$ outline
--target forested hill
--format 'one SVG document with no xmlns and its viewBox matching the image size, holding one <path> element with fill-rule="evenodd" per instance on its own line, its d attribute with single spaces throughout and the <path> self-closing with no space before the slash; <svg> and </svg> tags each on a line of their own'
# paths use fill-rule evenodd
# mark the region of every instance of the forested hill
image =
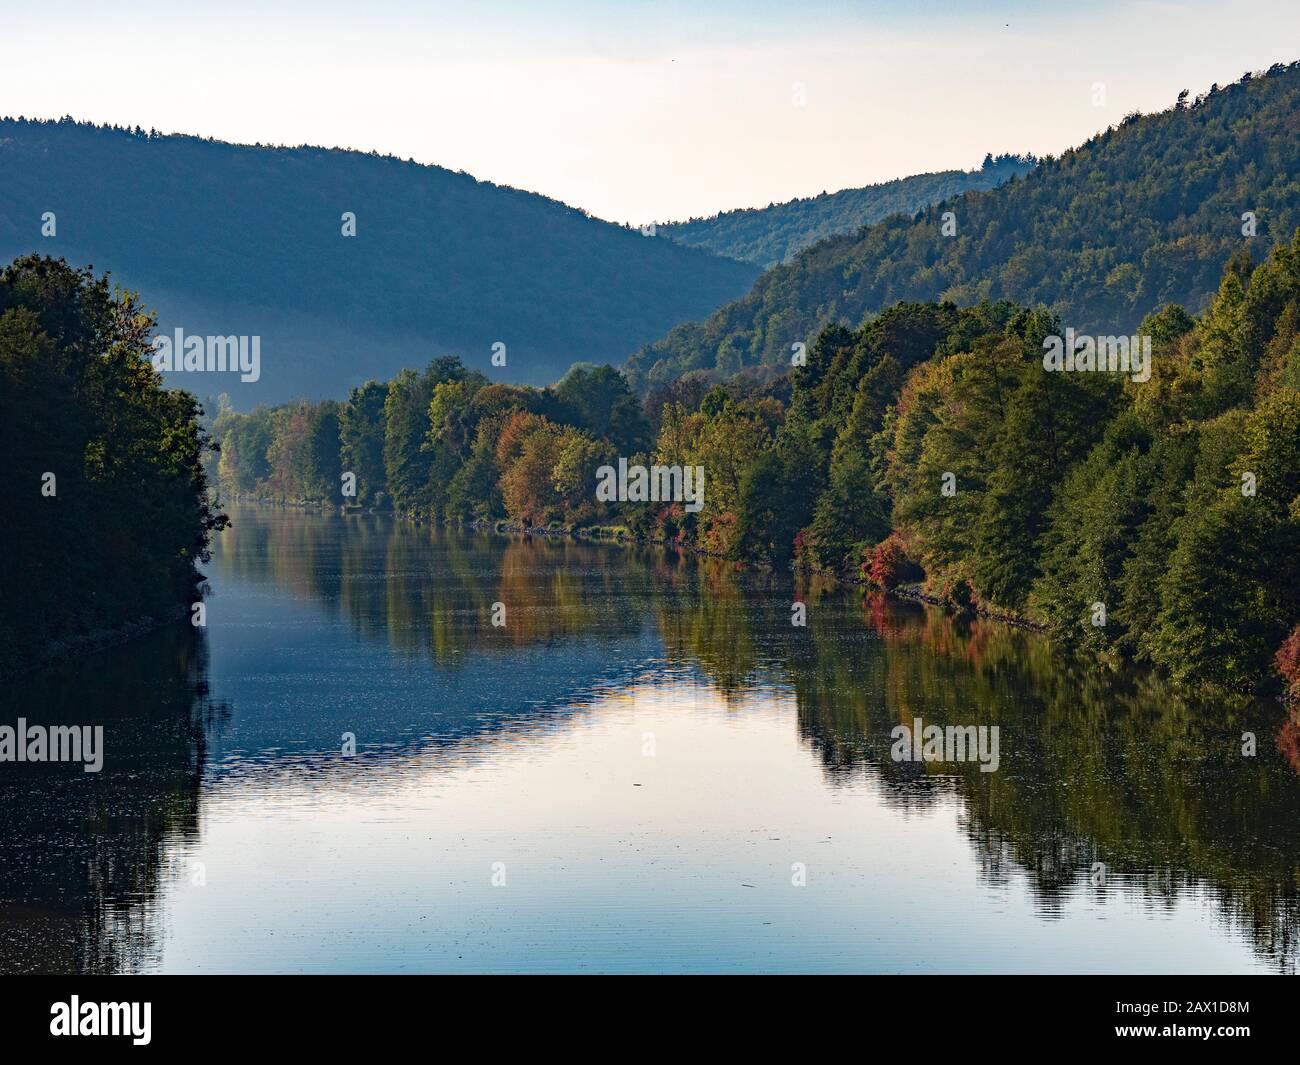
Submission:
<svg viewBox="0 0 1300 1065">
<path fill-rule="evenodd" d="M 916 175 L 859 188 L 853 188 L 754 209 L 732 210 L 710 217 L 659 226 L 659 231 L 675 240 L 767 268 L 786 261 L 800 251 L 827 237 L 854 232 L 897 213 L 913 214 L 920 209 L 970 190 L 987 190 L 1033 168 L 1033 158 L 1005 155 L 994 158 L 990 153 L 978 171 L 955 170 Z"/>
<path fill-rule="evenodd" d="M 627 366 L 640 385 L 654 385 L 699 368 L 725 377 L 747 367 L 789 367 L 792 343 L 811 343 L 823 326 L 834 321 L 853 326 L 899 300 L 950 300 L 962 306 L 1003 297 L 1024 305 L 1047 305 L 1079 332 L 1130 333 L 1144 315 L 1171 301 L 1199 311 L 1216 290 L 1221 264 L 1243 246 L 1260 254 L 1300 226 L 1300 62 L 1211 90 L 1155 115 L 1131 116 L 1060 158 L 1045 158 L 1029 173 L 987 192 L 970 192 L 909 217 L 893 217 L 854 235 L 829 238 L 765 273 L 750 293 L 701 321 L 679 327 L 638 353 Z M 944 212 L 952 212 L 956 235 L 944 236 Z M 1253 214 L 1255 236 L 1243 234 L 1247 211 Z"/>
<path fill-rule="evenodd" d="M 617 363 L 679 322 L 699 318 L 749 289 L 759 269 L 599 220 L 543 196 L 476 180 L 465 173 L 355 151 L 242 145 L 79 123 L 3 119 L 0 130 L 0 262 L 34 251 L 110 271 L 115 282 L 148 293 L 166 328 L 197 334 L 261 336 L 261 380 L 227 387 L 178 380 L 201 395 L 229 392 L 235 405 L 346 393 L 349 387 L 449 352 L 498 379 L 541 383 L 556 379 L 575 359 Z M 492 345 L 506 344 L 506 367 L 491 366 Z M 356 236 L 342 236 L 344 211 L 356 215 Z M 45 213 L 53 213 L 54 236 L 42 235 Z"/>
</svg>

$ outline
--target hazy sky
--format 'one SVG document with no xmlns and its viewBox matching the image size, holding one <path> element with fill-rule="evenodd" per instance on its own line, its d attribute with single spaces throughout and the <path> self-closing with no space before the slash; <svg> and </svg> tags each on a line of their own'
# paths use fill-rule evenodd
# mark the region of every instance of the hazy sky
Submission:
<svg viewBox="0 0 1300 1065">
<path fill-rule="evenodd" d="M 1256 0 L 1115 3 L 1005 2 L 694 2 L 415 3 L 396 0 L 186 3 L 17 3 L 4 0 L 0 46 L 0 109 L 11 115 L 78 117 L 249 142 L 304 143 L 372 149 L 467 171 L 480 178 L 540 191 L 615 221 L 659 221 L 784 200 L 930 170 L 976 167 L 987 151 L 1060 152 L 1133 111 L 1166 108 L 1183 87 L 1193 93 L 1300 55 L 1300 3 Z M 1093 104 L 1097 82 L 1105 83 L 1105 105 Z"/>
</svg>

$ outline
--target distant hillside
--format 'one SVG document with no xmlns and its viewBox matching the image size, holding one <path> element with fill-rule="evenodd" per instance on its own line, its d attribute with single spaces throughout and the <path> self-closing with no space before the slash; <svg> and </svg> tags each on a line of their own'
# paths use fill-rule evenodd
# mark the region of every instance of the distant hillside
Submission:
<svg viewBox="0 0 1300 1065">
<path fill-rule="evenodd" d="M 994 158 L 990 153 L 980 170 L 968 172 L 957 170 L 923 174 L 753 209 L 732 210 L 711 217 L 658 226 L 659 232 L 679 242 L 767 268 L 788 260 L 795 254 L 825 238 L 850 233 L 898 213 L 909 214 L 967 191 L 991 189 L 1032 169 L 1035 160 L 1009 155 Z"/>
<path fill-rule="evenodd" d="M 353 151 L 242 145 L 84 124 L 0 119 L 0 261 L 34 250 L 107 271 L 161 312 L 163 326 L 191 334 L 260 335 L 262 375 L 256 384 L 177 378 L 200 396 L 227 390 L 238 408 L 300 396 L 338 396 L 366 378 L 386 379 L 405 366 L 422 366 L 434 355 L 452 353 L 498 380 L 541 383 L 557 379 L 576 360 L 616 363 L 677 323 L 703 316 L 749 288 L 757 268 L 601 221 L 543 196 L 478 181 L 464 173 Z M 506 344 L 506 368 L 490 366 L 493 343 Z M 356 215 L 356 237 L 341 235 L 343 212 Z M 42 236 L 42 215 L 53 211 L 56 236 Z"/>
<path fill-rule="evenodd" d="M 986 192 L 970 192 L 910 217 L 894 217 L 857 234 L 827 239 L 763 275 L 750 293 L 698 323 L 683 325 L 638 353 L 627 366 L 642 384 L 655 384 L 699 368 L 725 377 L 746 367 L 765 366 L 768 374 L 788 366 L 793 342 L 811 342 L 823 326 L 834 321 L 855 327 L 871 314 L 900 300 L 950 300 L 961 305 L 1003 297 L 1024 305 L 1046 304 L 1079 332 L 1129 333 L 1148 312 L 1172 301 L 1199 312 L 1216 289 L 1223 261 L 1244 247 L 1258 258 L 1300 226 L 1300 63 L 1291 63 L 1187 101 L 1159 114 L 1129 117 L 1058 159 L 1046 158 L 1026 176 Z M 942 215 L 955 214 L 956 236 L 942 235 Z M 1243 235 L 1245 213 L 1253 212 L 1255 236 Z"/>
</svg>

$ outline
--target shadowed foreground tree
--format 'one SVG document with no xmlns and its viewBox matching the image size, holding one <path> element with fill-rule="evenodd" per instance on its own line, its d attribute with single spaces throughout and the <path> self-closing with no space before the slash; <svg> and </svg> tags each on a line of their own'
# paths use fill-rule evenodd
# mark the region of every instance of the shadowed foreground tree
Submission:
<svg viewBox="0 0 1300 1065">
<path fill-rule="evenodd" d="M 130 294 L 112 292 L 106 278 L 46 257 L 28 256 L 0 271 L 0 482 L 6 486 L 6 513 L 0 532 L 0 673 L 19 667 L 54 644 L 140 619 L 162 617 L 192 602 L 211 533 L 226 523 L 210 501 L 202 458 L 210 443 L 197 422 L 201 411 L 192 394 L 162 389 L 160 377 L 147 360 L 153 319 Z"/>
</svg>

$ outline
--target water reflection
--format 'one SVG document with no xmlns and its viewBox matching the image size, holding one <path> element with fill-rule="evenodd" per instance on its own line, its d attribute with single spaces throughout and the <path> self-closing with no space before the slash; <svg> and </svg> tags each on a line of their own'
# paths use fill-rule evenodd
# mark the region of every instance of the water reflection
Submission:
<svg viewBox="0 0 1300 1065">
<path fill-rule="evenodd" d="M 817 581 L 801 582 L 665 552 L 418 528 L 386 519 L 240 510 L 213 557 L 209 647 L 186 626 L 13 689 L 1 717 L 75 721 L 103 713 L 112 754 L 99 781 L 64 767 L 0 767 L 4 824 L 0 900 L 0 969 L 13 970 L 516 968 L 1205 969 L 1241 967 L 1235 943 L 1262 969 L 1295 970 L 1300 892 L 1300 784 L 1295 727 L 1275 705 L 1243 698 L 1194 699 L 1148 674 L 1061 662 L 1041 638 L 991 622 L 969 621 Z M 912 720 L 1000 727 L 1001 766 L 892 762 L 890 730 Z M 934 936 L 895 943 L 889 922 L 920 901 L 978 929 L 969 947 Z M 480 874 L 503 849 L 533 872 L 536 896 L 517 888 L 509 921 Z M 821 856 L 820 913 L 792 909 L 787 845 Z M 382 926 L 361 944 L 324 936 L 313 922 L 350 913 Z M 280 941 L 255 961 L 222 943 L 272 930 Z M 223 874 L 209 889 L 188 890 L 185 863 L 196 856 Z M 1107 937 L 1116 954 L 1087 961 L 1051 953 Z M 338 757 L 342 733 L 357 736 L 357 758 Z M 808 603 L 807 627 L 790 624 L 795 599 Z M 654 759 L 640 750 L 648 734 L 669 745 Z M 1242 756 L 1243 733 L 1258 737 L 1255 757 Z M 492 625 L 493 604 L 506 604 L 507 625 Z M 363 881 L 385 904 L 351 893 Z M 285 860 L 276 880 L 262 866 Z"/>
<path fill-rule="evenodd" d="M 1124 893 L 1154 908 L 1171 908 L 1182 893 L 1210 891 L 1227 920 L 1246 927 L 1259 953 L 1281 970 L 1294 971 L 1300 925 L 1300 832 L 1297 767 L 1280 753 L 1292 728 L 1276 705 L 1243 697 L 1194 698 L 1148 673 L 1064 664 L 1038 636 L 982 620 L 960 621 L 931 610 L 901 618 L 876 596 L 863 603 L 866 622 L 880 637 L 886 653 L 870 666 L 852 654 L 843 630 L 815 643 L 812 658 L 791 663 L 802 729 L 820 750 L 831 774 L 877 773 L 887 782 L 886 801 L 906 806 L 930 804 L 951 791 L 962 800 L 967 832 L 990 882 L 1000 881 L 1011 866 L 1028 872 L 1038 913 L 1051 917 L 1075 890 Z M 984 774 L 974 762 L 940 767 L 890 761 L 888 730 L 916 715 L 939 724 L 982 722 L 1001 727 L 1002 769 Z M 1254 758 L 1242 754 L 1245 733 L 1257 738 Z"/>
<path fill-rule="evenodd" d="M 84 773 L 81 764 L 9 763 L 0 764 L 0 972 L 134 972 L 159 957 L 162 931 L 153 905 L 167 870 L 199 836 L 199 809 L 207 736 L 218 734 L 227 709 L 207 696 L 204 640 L 194 629 L 181 624 L 125 647 L 9 683 L 0 702 L 0 722 L 13 726 L 21 716 L 30 725 L 96 724 L 104 727 L 104 764 L 99 774 Z"/>
</svg>

